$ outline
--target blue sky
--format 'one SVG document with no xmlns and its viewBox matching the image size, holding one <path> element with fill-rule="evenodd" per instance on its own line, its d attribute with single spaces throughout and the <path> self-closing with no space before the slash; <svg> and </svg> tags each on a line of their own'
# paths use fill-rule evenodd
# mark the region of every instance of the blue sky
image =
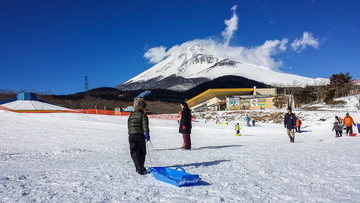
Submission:
<svg viewBox="0 0 360 203">
<path fill-rule="evenodd" d="M 155 65 L 143 56 L 149 49 L 162 46 L 168 48 L 197 39 L 211 39 L 217 41 L 223 41 L 222 33 L 226 27 L 224 22 L 233 16 L 232 6 L 237 5 L 235 13 L 238 19 L 237 29 L 233 34 L 228 46 L 252 48 L 261 46 L 267 41 L 288 39 L 287 49 L 271 55 L 271 59 L 282 64 L 275 68 L 282 71 L 309 77 L 329 77 L 333 74 L 348 71 L 356 78 L 360 78 L 360 1 L 354 0 L 307 0 L 291 1 L 251 0 L 223 1 L 217 0 L 195 1 L 164 0 L 150 1 L 111 1 L 39 0 L 0 0 L 0 89 L 46 91 L 56 94 L 68 94 L 84 91 L 84 77 L 88 76 L 90 89 L 104 86 L 113 87 L 122 83 Z M 305 46 L 303 50 L 293 50 L 291 44 L 296 40 L 301 40 L 305 32 L 310 33 L 313 39 L 318 42 L 318 46 Z"/>
</svg>

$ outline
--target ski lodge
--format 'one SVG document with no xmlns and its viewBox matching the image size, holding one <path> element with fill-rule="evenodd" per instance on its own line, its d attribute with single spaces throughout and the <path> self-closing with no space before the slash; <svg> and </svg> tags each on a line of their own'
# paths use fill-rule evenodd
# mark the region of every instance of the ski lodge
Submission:
<svg viewBox="0 0 360 203">
<path fill-rule="evenodd" d="M 197 112 L 207 111 L 234 110 L 248 110 L 273 109 L 273 100 L 277 94 L 276 88 L 258 88 L 257 89 L 255 85 L 253 88 L 229 88 L 209 89 L 194 97 L 188 100 L 187 102 L 192 111 Z"/>
</svg>

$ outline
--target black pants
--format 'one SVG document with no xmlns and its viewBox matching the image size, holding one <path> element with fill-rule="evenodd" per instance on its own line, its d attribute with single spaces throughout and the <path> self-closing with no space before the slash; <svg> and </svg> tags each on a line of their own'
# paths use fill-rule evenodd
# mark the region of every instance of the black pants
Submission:
<svg viewBox="0 0 360 203">
<path fill-rule="evenodd" d="M 348 134 L 348 133 L 350 134 L 348 135 L 353 134 L 352 126 L 348 126 L 350 127 L 346 127 L 346 134 Z"/>
<path fill-rule="evenodd" d="M 142 171 L 144 167 L 146 151 L 146 147 L 145 136 L 142 134 L 137 134 L 133 135 L 129 135 L 130 153 L 131 156 L 135 165 L 137 171 Z"/>
</svg>

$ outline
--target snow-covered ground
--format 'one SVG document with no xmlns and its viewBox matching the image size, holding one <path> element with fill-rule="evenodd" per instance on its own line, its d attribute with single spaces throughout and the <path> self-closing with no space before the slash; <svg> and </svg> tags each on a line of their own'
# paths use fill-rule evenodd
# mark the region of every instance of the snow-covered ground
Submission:
<svg viewBox="0 0 360 203">
<path fill-rule="evenodd" d="M 345 116 L 345 112 L 317 111 L 294 112 L 302 115 L 304 132 L 296 135 L 295 143 L 290 143 L 282 124 L 258 123 L 256 127 L 246 127 L 243 120 L 231 120 L 228 125 L 218 125 L 211 121 L 200 120 L 194 123 L 192 138 L 192 151 L 181 151 L 182 137 L 178 132 L 178 125 L 176 121 L 150 119 L 151 137 L 152 145 L 148 143 L 148 153 L 145 166 L 182 166 L 188 173 L 199 174 L 203 181 L 197 186 L 179 188 L 156 180 L 150 173 L 142 177 L 136 173 L 129 152 L 127 129 L 127 117 L 60 113 L 54 114 L 20 114 L 0 110 L 0 202 L 154 202 L 358 202 L 360 198 L 360 137 L 347 137 L 335 138 L 331 131 L 334 115 Z M 234 128 L 235 122 L 240 122 L 242 136 L 236 138 Z M 360 121 L 359 111 L 350 112 L 356 122 Z M 320 121 L 321 117 L 328 120 Z"/>
<path fill-rule="evenodd" d="M 323 102 L 318 103 L 304 106 L 305 107 L 315 108 L 318 110 L 325 110 L 330 111 L 328 110 L 335 111 L 356 111 L 360 110 L 360 104 L 359 99 L 360 101 L 360 95 L 350 95 L 352 96 L 343 97 L 334 99 L 334 101 L 342 101 L 346 103 L 343 105 L 327 105 Z"/>
</svg>

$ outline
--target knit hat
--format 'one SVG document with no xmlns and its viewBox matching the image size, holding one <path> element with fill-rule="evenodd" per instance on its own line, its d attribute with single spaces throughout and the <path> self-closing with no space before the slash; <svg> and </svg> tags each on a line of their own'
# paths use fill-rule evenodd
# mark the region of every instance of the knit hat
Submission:
<svg viewBox="0 0 360 203">
<path fill-rule="evenodd" d="M 134 101 L 133 105 L 135 110 L 144 110 L 142 109 L 146 108 L 146 102 L 141 98 L 135 98 Z"/>
<path fill-rule="evenodd" d="M 292 111 L 292 108 L 290 107 L 286 108 L 291 111 Z"/>
</svg>

